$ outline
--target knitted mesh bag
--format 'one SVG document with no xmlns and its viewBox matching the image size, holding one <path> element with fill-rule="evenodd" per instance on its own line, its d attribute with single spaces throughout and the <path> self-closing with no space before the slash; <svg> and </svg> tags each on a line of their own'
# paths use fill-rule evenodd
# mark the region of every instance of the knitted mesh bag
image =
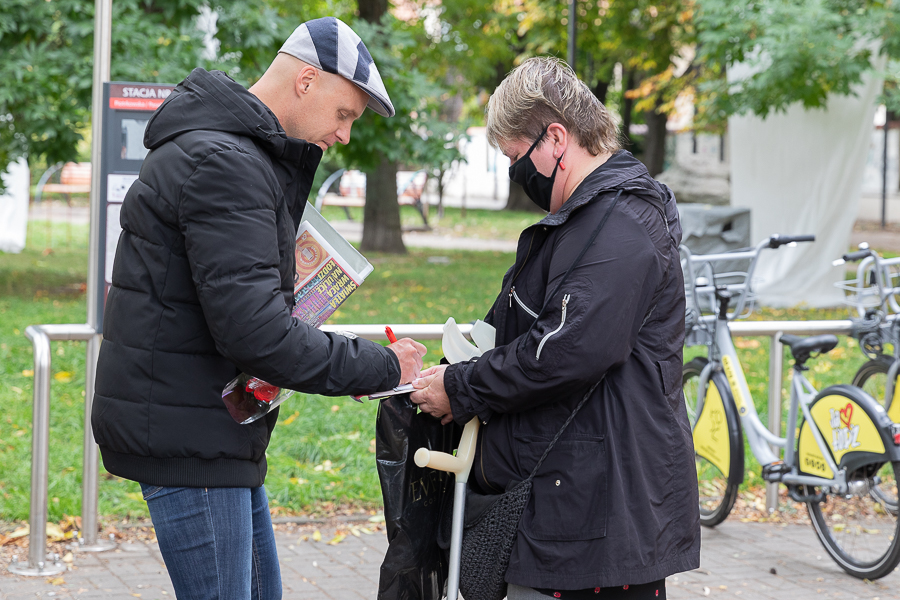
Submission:
<svg viewBox="0 0 900 600">
<path fill-rule="evenodd" d="M 506 596 L 507 588 L 505 577 L 520 520 L 530 496 L 533 478 L 529 477 L 498 497 L 476 522 L 464 530 L 461 553 L 460 576 L 460 590 L 465 600 L 501 600 Z"/>
</svg>

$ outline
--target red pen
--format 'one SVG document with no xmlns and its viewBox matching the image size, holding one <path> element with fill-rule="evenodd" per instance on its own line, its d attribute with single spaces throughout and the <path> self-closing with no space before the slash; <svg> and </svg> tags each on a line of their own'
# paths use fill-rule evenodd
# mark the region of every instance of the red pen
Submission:
<svg viewBox="0 0 900 600">
<path fill-rule="evenodd" d="M 385 332 L 388 339 L 390 343 L 395 343 L 398 341 L 390 326 L 386 326 L 385 328 Z"/>
</svg>

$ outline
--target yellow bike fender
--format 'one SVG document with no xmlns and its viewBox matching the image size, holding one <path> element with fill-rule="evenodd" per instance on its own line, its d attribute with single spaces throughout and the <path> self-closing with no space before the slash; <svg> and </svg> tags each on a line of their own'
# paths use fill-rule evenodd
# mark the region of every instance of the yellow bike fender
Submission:
<svg viewBox="0 0 900 600">
<path fill-rule="evenodd" d="M 885 455 L 885 460 L 897 461 L 900 457 L 900 448 L 893 444 L 890 432 L 891 422 L 883 408 L 863 390 L 846 384 L 823 389 L 812 402 L 809 408 L 813 423 L 824 440 L 832 459 L 840 467 L 849 466 L 861 455 Z M 830 478 L 835 476 L 828 467 L 810 429 L 811 424 L 805 421 L 801 425 L 798 446 L 798 459 L 800 468 L 804 473 Z"/>
</svg>

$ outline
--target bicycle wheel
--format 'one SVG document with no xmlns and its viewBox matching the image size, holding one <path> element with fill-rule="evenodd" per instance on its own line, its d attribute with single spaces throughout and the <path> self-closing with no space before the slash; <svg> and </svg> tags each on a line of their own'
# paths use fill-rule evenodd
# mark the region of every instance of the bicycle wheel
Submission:
<svg viewBox="0 0 900 600">
<path fill-rule="evenodd" d="M 847 495 L 837 495 L 824 490 L 827 494 L 823 502 L 807 502 L 809 513 L 819 540 L 834 560 L 848 573 L 858 578 L 873 580 L 885 576 L 894 570 L 900 560 L 900 522 L 895 511 L 891 511 L 873 492 L 874 486 L 880 482 L 881 487 L 897 495 L 897 476 L 900 471 L 900 463 L 886 463 L 882 461 L 863 465 L 848 474 L 849 491 Z"/>
<path fill-rule="evenodd" d="M 725 520 L 733 507 L 743 475 L 743 445 L 742 434 L 730 390 L 722 374 L 714 374 L 710 379 L 703 403 L 698 413 L 700 375 L 708 360 L 699 356 L 683 366 L 683 390 L 688 416 L 694 435 L 695 454 L 699 493 L 700 519 L 702 525 L 712 527 Z"/>
<path fill-rule="evenodd" d="M 886 399 L 885 395 L 888 370 L 894 362 L 894 358 L 886 355 L 879 356 L 863 364 L 854 376 L 852 385 L 861 388 L 887 409 L 888 411 L 893 399 Z M 889 509 L 896 514 L 900 503 L 896 490 L 879 484 L 873 487 L 871 493 Z"/>
<path fill-rule="evenodd" d="M 880 355 L 873 359 L 869 360 L 861 366 L 855 375 L 852 384 L 864 390 L 881 404 L 888 410 L 892 401 L 885 398 L 885 391 L 888 371 L 894 360 L 892 356 Z"/>
<path fill-rule="evenodd" d="M 803 491 L 812 523 L 820 542 L 840 567 L 855 577 L 873 580 L 892 572 L 900 561 L 900 521 L 896 511 L 886 504 L 882 496 L 897 498 L 900 462 L 892 462 L 893 439 L 889 432 L 892 423 L 874 398 L 857 387 L 837 384 L 820 391 L 810 403 L 808 414 L 812 418 L 801 423 L 798 444 L 798 456 L 804 465 L 810 464 L 809 474 L 827 479 L 822 487 L 805 486 Z M 830 466 L 819 464 L 815 455 L 822 456 L 822 448 L 814 439 L 814 428 L 818 430 L 840 472 L 834 474 Z M 846 481 L 846 489 L 841 493 L 831 479 L 837 474 Z"/>
</svg>

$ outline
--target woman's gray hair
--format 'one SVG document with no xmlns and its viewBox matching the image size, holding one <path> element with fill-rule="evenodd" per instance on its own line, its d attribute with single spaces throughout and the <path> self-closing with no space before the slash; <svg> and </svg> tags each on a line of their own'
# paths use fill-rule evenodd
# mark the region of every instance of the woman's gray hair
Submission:
<svg viewBox="0 0 900 600">
<path fill-rule="evenodd" d="M 553 122 L 563 125 L 576 142 L 594 156 L 604 153 L 612 154 L 621 148 L 617 126 L 607 109 L 564 61 L 551 57 L 535 57 L 527 60 L 510 72 L 493 93 L 486 107 L 487 138 L 490 144 L 496 147 L 503 143 L 519 140 L 535 141 L 543 130 Z"/>
</svg>

